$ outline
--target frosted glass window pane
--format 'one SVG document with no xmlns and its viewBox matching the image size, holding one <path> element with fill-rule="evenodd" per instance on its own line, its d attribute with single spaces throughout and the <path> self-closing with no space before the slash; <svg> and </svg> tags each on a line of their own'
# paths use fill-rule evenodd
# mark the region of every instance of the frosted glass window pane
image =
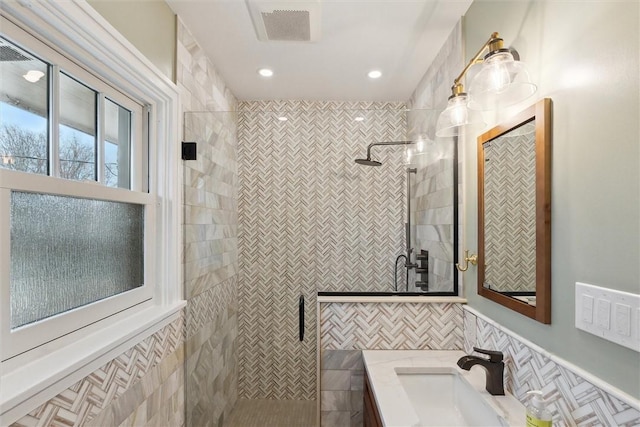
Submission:
<svg viewBox="0 0 640 427">
<path fill-rule="evenodd" d="M 48 64 L 0 37 L 0 168 L 10 169 L 39 174 L 48 174 L 48 98 L 47 94 L 48 86 Z"/>
<path fill-rule="evenodd" d="M 13 191 L 11 195 L 11 247 L 10 276 L 11 329 L 15 328 L 142 286 L 144 279 L 143 253 L 144 249 L 144 205 L 94 200 Z"/>
</svg>

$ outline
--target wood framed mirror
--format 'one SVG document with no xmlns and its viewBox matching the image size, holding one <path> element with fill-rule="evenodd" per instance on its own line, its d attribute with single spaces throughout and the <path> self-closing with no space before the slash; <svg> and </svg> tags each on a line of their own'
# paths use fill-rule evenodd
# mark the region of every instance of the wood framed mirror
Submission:
<svg viewBox="0 0 640 427">
<path fill-rule="evenodd" d="M 478 294 L 545 324 L 551 323 L 551 116 L 552 99 L 545 98 L 505 122 L 498 125 L 478 137 Z"/>
</svg>

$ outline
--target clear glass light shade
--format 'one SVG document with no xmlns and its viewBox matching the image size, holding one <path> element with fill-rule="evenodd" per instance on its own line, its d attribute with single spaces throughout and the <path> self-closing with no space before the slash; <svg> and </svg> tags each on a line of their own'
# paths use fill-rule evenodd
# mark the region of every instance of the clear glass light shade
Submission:
<svg viewBox="0 0 640 427">
<path fill-rule="evenodd" d="M 411 148 L 407 148 L 406 151 L 405 156 L 406 164 L 411 164 L 412 161 L 414 156 L 414 150 Z"/>
<path fill-rule="evenodd" d="M 438 118 L 436 126 L 436 136 L 441 137 L 458 136 L 461 128 L 468 125 L 479 124 L 484 123 L 480 112 L 476 110 L 472 110 L 468 108 L 468 98 L 466 93 L 450 98 L 446 109 L 442 112 Z"/>
<path fill-rule="evenodd" d="M 469 87 L 469 108 L 481 110 L 497 109 L 506 107 L 524 100 L 534 94 L 537 88 L 531 81 L 526 64 L 515 60 L 510 52 L 506 51 L 493 54 L 482 63 L 480 70 L 473 79 Z"/>
</svg>

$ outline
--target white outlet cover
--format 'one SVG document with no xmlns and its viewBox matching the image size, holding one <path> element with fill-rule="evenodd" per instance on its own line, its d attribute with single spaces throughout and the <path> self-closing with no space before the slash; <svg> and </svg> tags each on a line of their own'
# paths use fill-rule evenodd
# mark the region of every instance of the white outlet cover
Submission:
<svg viewBox="0 0 640 427">
<path fill-rule="evenodd" d="M 640 353 L 640 295 L 605 288 L 584 283 L 576 282 L 575 293 L 575 326 L 579 329 L 634 350 Z"/>
</svg>

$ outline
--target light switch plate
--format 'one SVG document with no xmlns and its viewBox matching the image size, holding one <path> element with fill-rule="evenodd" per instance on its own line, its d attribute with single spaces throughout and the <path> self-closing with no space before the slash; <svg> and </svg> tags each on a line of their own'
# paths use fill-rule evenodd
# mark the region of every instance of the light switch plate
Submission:
<svg viewBox="0 0 640 427">
<path fill-rule="evenodd" d="M 582 295 L 582 321 L 590 324 L 593 323 L 593 319 L 594 299 L 591 295 Z"/>
<path fill-rule="evenodd" d="M 640 295 L 605 288 L 578 282 L 575 288 L 575 302 L 576 306 L 575 317 L 575 327 L 605 339 L 640 352 Z"/>
<path fill-rule="evenodd" d="M 628 304 L 615 303 L 615 323 L 616 327 L 615 331 L 618 335 L 625 336 L 630 336 L 631 308 Z"/>
<path fill-rule="evenodd" d="M 610 311 L 611 301 L 607 299 L 603 298 L 599 298 L 597 301 L 597 326 L 605 330 L 610 330 Z"/>
</svg>

